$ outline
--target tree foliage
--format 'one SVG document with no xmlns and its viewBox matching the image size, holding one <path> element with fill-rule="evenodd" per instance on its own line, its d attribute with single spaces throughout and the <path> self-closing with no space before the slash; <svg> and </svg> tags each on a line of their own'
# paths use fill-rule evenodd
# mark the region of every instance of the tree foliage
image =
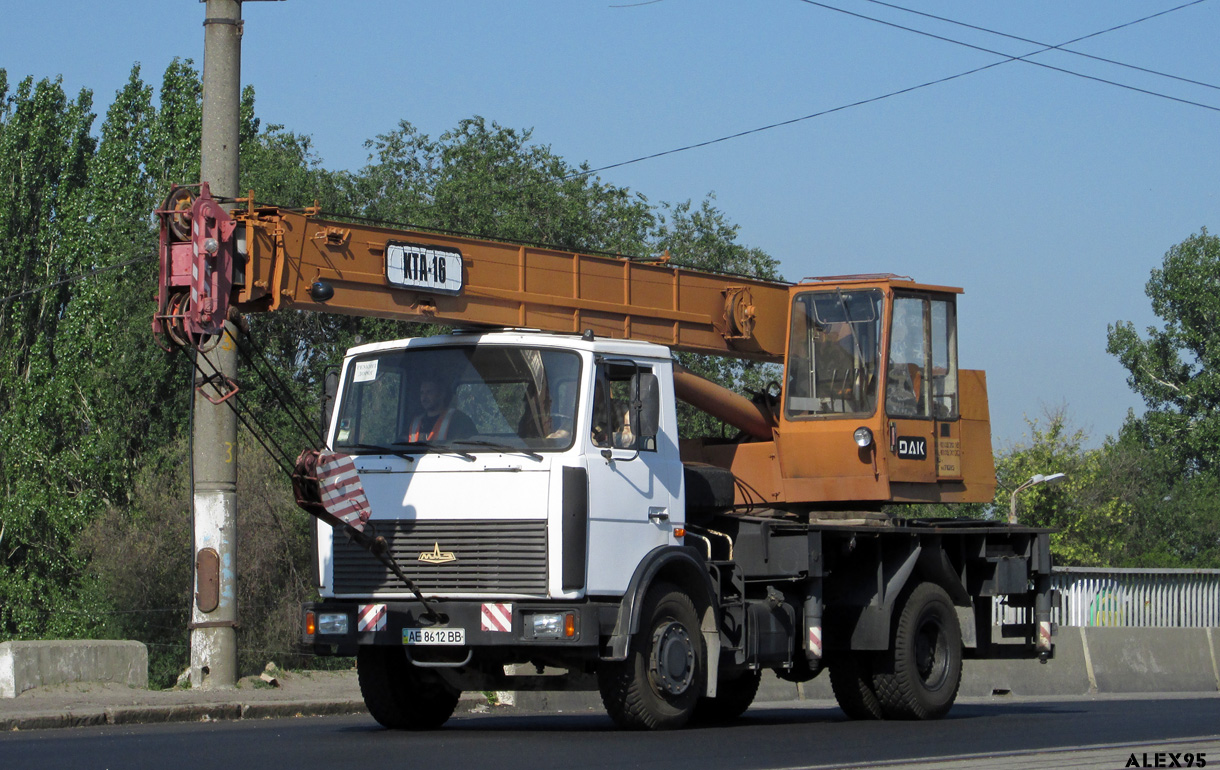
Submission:
<svg viewBox="0 0 1220 770">
<path fill-rule="evenodd" d="M 1029 420 L 1029 440 L 1009 448 L 997 457 L 997 490 L 994 512 L 995 518 L 1006 519 L 1010 510 L 1014 490 L 1037 474 L 1065 473 L 1068 477 L 1059 484 L 1030 486 L 1017 499 L 1018 522 L 1023 525 L 1054 528 L 1050 541 L 1058 564 L 1098 566 L 1112 563 L 1122 550 L 1124 529 L 1131 514 L 1131 503 L 1113 483 L 1110 454 L 1103 450 L 1085 448 L 1089 437 L 1083 430 L 1072 427 L 1063 409 L 1048 414 L 1044 422 Z"/>
<path fill-rule="evenodd" d="M 1141 338 L 1131 322 L 1119 322 L 1108 328 L 1108 349 L 1128 371 L 1128 384 L 1145 402 L 1147 410 L 1142 417 L 1131 416 L 1123 430 L 1131 439 L 1173 457 L 1177 472 L 1220 471 L 1220 353 L 1220 239 L 1204 229 L 1167 251 L 1160 269 L 1154 269 L 1145 289 L 1155 314 L 1163 320 L 1163 328 L 1149 327 L 1146 338 Z"/>
<path fill-rule="evenodd" d="M 780 280 L 777 261 L 760 249 L 748 247 L 738 242 L 738 229 L 714 203 L 714 195 L 708 195 L 696 209 L 690 201 L 661 205 L 656 223 L 649 235 L 652 253 L 669 255 L 673 264 L 702 271 L 735 274 L 768 280 Z M 676 356 L 682 365 L 698 375 L 739 391 L 760 394 L 783 377 L 778 366 L 716 356 L 681 353 Z M 680 431 L 683 438 L 706 436 L 734 436 L 738 430 L 681 401 L 678 405 Z"/>
<path fill-rule="evenodd" d="M 507 128 L 477 116 L 463 121 L 434 141 L 404 120 L 392 131 L 366 143 L 371 152 L 368 165 L 356 176 L 347 178 L 351 207 L 347 212 L 373 218 L 508 240 L 518 240 L 575 250 L 608 252 L 633 256 L 648 253 L 648 234 L 656 219 L 645 198 L 624 188 L 606 184 L 589 174 L 586 164 L 575 168 L 545 145 L 531 143 L 532 131 Z"/>
<path fill-rule="evenodd" d="M 1220 566 L 1220 499 L 1214 494 L 1220 486 L 1220 288 L 1220 239 L 1203 228 L 1166 252 L 1161 267 L 1153 270 L 1144 290 L 1163 326 L 1148 328 L 1142 338 L 1130 322 L 1119 322 L 1109 327 L 1107 348 L 1128 372 L 1127 384 L 1145 401 L 1146 411 L 1140 416 L 1130 413 L 1112 447 L 1117 455 L 1134 460 L 1127 484 L 1137 497 L 1127 555 L 1131 563 L 1143 566 Z"/>
<path fill-rule="evenodd" d="M 59 81 L 23 79 L 9 96 L 6 77 L 0 74 L 0 284 L 15 296 L 0 306 L 0 435 L 4 436 L 0 475 L 4 493 L 0 505 L 0 624 L 11 633 L 42 631 L 56 637 L 83 632 L 90 624 L 79 608 L 79 565 L 67 551 L 93 501 L 106 493 L 75 451 L 75 436 L 91 429 L 72 420 L 77 401 L 73 376 L 59 369 L 61 360 L 72 357 L 61 330 L 73 293 L 66 284 L 39 291 L 77 268 L 81 260 L 71 235 L 86 210 L 88 168 L 93 156 L 91 96 L 86 90 L 69 102 Z"/>
<path fill-rule="evenodd" d="M 0 283 L 7 291 L 0 303 L 0 507 L 0 638 L 115 635 L 149 642 L 155 680 L 168 685 L 187 662 L 185 618 L 191 595 L 189 466 L 186 442 L 192 375 L 188 358 L 156 349 L 148 327 L 156 281 L 154 211 L 174 184 L 198 182 L 202 90 L 198 71 L 190 60 L 174 60 L 156 91 L 135 67 L 96 128 L 89 90 L 70 99 L 58 81 L 23 79 L 10 91 L 7 73 L 0 69 Z M 254 189 L 259 200 L 292 206 L 319 205 L 328 212 L 580 250 L 650 257 L 667 249 L 691 267 L 774 276 L 777 264 L 763 253 L 737 244 L 736 229 L 710 201 L 653 208 L 640 193 L 605 183 L 532 139 L 532 133 L 472 117 L 432 140 L 406 122 L 369 142 L 369 163 L 357 172 L 328 172 L 306 135 L 258 120 L 252 87 L 244 88 L 240 103 L 241 189 Z M 243 668 L 254 669 L 272 655 L 283 661 L 296 634 L 295 606 L 311 592 L 308 518 L 298 514 L 275 466 L 243 432 L 238 497 L 239 642 Z M 293 454 L 314 438 L 317 389 L 325 370 L 355 341 L 430 333 L 429 326 L 288 311 L 248 319 L 264 356 L 308 425 L 292 420 L 279 394 L 245 365 L 240 397 L 252 423 L 267 430 L 263 438 Z M 736 385 L 749 381 L 749 370 L 730 368 L 711 372 Z"/>
</svg>

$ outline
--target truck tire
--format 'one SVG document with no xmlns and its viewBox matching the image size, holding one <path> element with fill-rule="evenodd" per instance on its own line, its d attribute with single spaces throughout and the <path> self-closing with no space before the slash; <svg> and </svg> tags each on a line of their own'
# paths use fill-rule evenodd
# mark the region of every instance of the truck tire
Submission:
<svg viewBox="0 0 1220 770">
<path fill-rule="evenodd" d="M 690 719 L 704 687 L 706 654 L 697 614 L 690 598 L 672 584 L 658 583 L 651 588 L 645 598 L 638 632 L 632 636 L 629 654 L 624 661 L 601 664 L 598 671 L 599 688 L 604 706 L 617 725 L 626 729 L 672 729 L 684 726 Z"/>
<path fill-rule="evenodd" d="M 944 589 L 933 583 L 924 582 L 914 588 L 903 603 L 893 630 L 891 649 L 883 664 L 874 675 L 873 682 L 887 719 L 934 719 L 944 716 L 953 705 L 960 685 L 962 664 L 962 644 L 961 633 L 954 605 Z"/>
<path fill-rule="evenodd" d="M 409 663 L 402 648 L 374 646 L 360 646 L 357 656 L 358 681 L 364 701 L 370 713 L 380 724 L 389 729 L 410 730 L 434 729 L 444 724 L 455 710 L 460 693 L 432 672 L 416 668 Z"/>
<path fill-rule="evenodd" d="M 694 721 L 713 724 L 730 722 L 741 716 L 751 705 L 758 691 L 761 679 L 761 670 L 748 670 L 731 679 L 721 678 L 718 683 L 717 694 L 715 698 L 699 697 L 693 716 Z"/>
<path fill-rule="evenodd" d="M 872 670 L 872 656 L 857 652 L 845 651 L 837 654 L 827 662 L 831 687 L 840 708 L 851 720 L 875 720 L 883 718 L 882 704 L 874 688 Z"/>
</svg>

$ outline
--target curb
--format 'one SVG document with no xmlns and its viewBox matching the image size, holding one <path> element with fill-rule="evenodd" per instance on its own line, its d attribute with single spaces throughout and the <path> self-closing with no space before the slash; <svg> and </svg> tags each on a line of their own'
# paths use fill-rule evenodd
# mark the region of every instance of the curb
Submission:
<svg viewBox="0 0 1220 770">
<path fill-rule="evenodd" d="M 358 699 L 331 701 L 298 701 L 122 706 L 60 712 L 33 713 L 0 718 L 0 732 L 81 727 L 216 721 L 222 720 L 261 719 L 368 714 L 364 702 Z M 464 695 L 459 702 L 455 713 L 467 713 L 488 709 L 487 700 L 482 694 Z"/>
</svg>

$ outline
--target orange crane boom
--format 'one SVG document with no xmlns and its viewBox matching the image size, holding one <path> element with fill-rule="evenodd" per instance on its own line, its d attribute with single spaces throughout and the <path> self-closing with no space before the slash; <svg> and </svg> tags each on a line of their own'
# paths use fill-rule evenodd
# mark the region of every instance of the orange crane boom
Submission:
<svg viewBox="0 0 1220 770">
<path fill-rule="evenodd" d="M 664 344 L 676 350 L 782 362 L 786 331 L 783 312 L 758 313 L 758 307 L 786 307 L 789 284 L 702 272 L 657 262 L 572 252 L 465 237 L 322 219 L 315 211 L 255 205 L 252 196 L 230 214 L 230 226 L 245 234 L 230 260 L 240 265 L 230 299 L 218 291 L 211 299 L 218 304 L 229 300 L 242 313 L 297 309 L 463 326 L 516 327 L 634 339 Z M 177 188 L 165 209 L 175 231 L 187 234 L 191 223 L 221 220 L 225 214 L 206 193 L 195 197 L 188 188 Z M 162 331 L 185 333 L 183 303 L 162 299 Z M 188 278 L 187 264 L 175 268 L 172 259 L 162 270 L 177 274 Z M 191 246 L 185 237 L 178 247 L 184 264 Z M 225 244 L 217 238 L 218 257 Z M 217 323 L 224 314 L 213 312 Z"/>
</svg>

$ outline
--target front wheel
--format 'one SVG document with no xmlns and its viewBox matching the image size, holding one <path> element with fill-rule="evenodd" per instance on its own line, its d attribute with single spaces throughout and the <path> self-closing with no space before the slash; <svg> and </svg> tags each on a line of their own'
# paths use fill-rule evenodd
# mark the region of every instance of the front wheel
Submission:
<svg viewBox="0 0 1220 770">
<path fill-rule="evenodd" d="M 626 661 L 602 664 L 598 671 L 599 687 L 604 707 L 618 726 L 628 729 L 671 729 L 684 726 L 690 719 L 704 688 L 706 655 L 698 617 L 691 599 L 677 587 L 667 584 L 657 584 L 646 594 L 639 630 L 631 639 L 631 648 Z"/>
<path fill-rule="evenodd" d="M 357 656 L 358 681 L 364 701 L 370 713 L 380 724 L 390 729 L 410 730 L 433 729 L 442 726 L 454 712 L 461 693 L 449 685 L 433 672 L 416 668 L 410 664 L 403 649 L 395 647 L 360 646 Z"/>
<path fill-rule="evenodd" d="M 894 627 L 889 658 L 872 679 L 887 718 L 906 719 L 932 719 L 944 716 L 953 705 L 960 685 L 962 666 L 962 638 L 955 608 L 948 594 L 939 585 L 924 582 L 917 586 L 909 595 L 903 605 Z"/>
</svg>

